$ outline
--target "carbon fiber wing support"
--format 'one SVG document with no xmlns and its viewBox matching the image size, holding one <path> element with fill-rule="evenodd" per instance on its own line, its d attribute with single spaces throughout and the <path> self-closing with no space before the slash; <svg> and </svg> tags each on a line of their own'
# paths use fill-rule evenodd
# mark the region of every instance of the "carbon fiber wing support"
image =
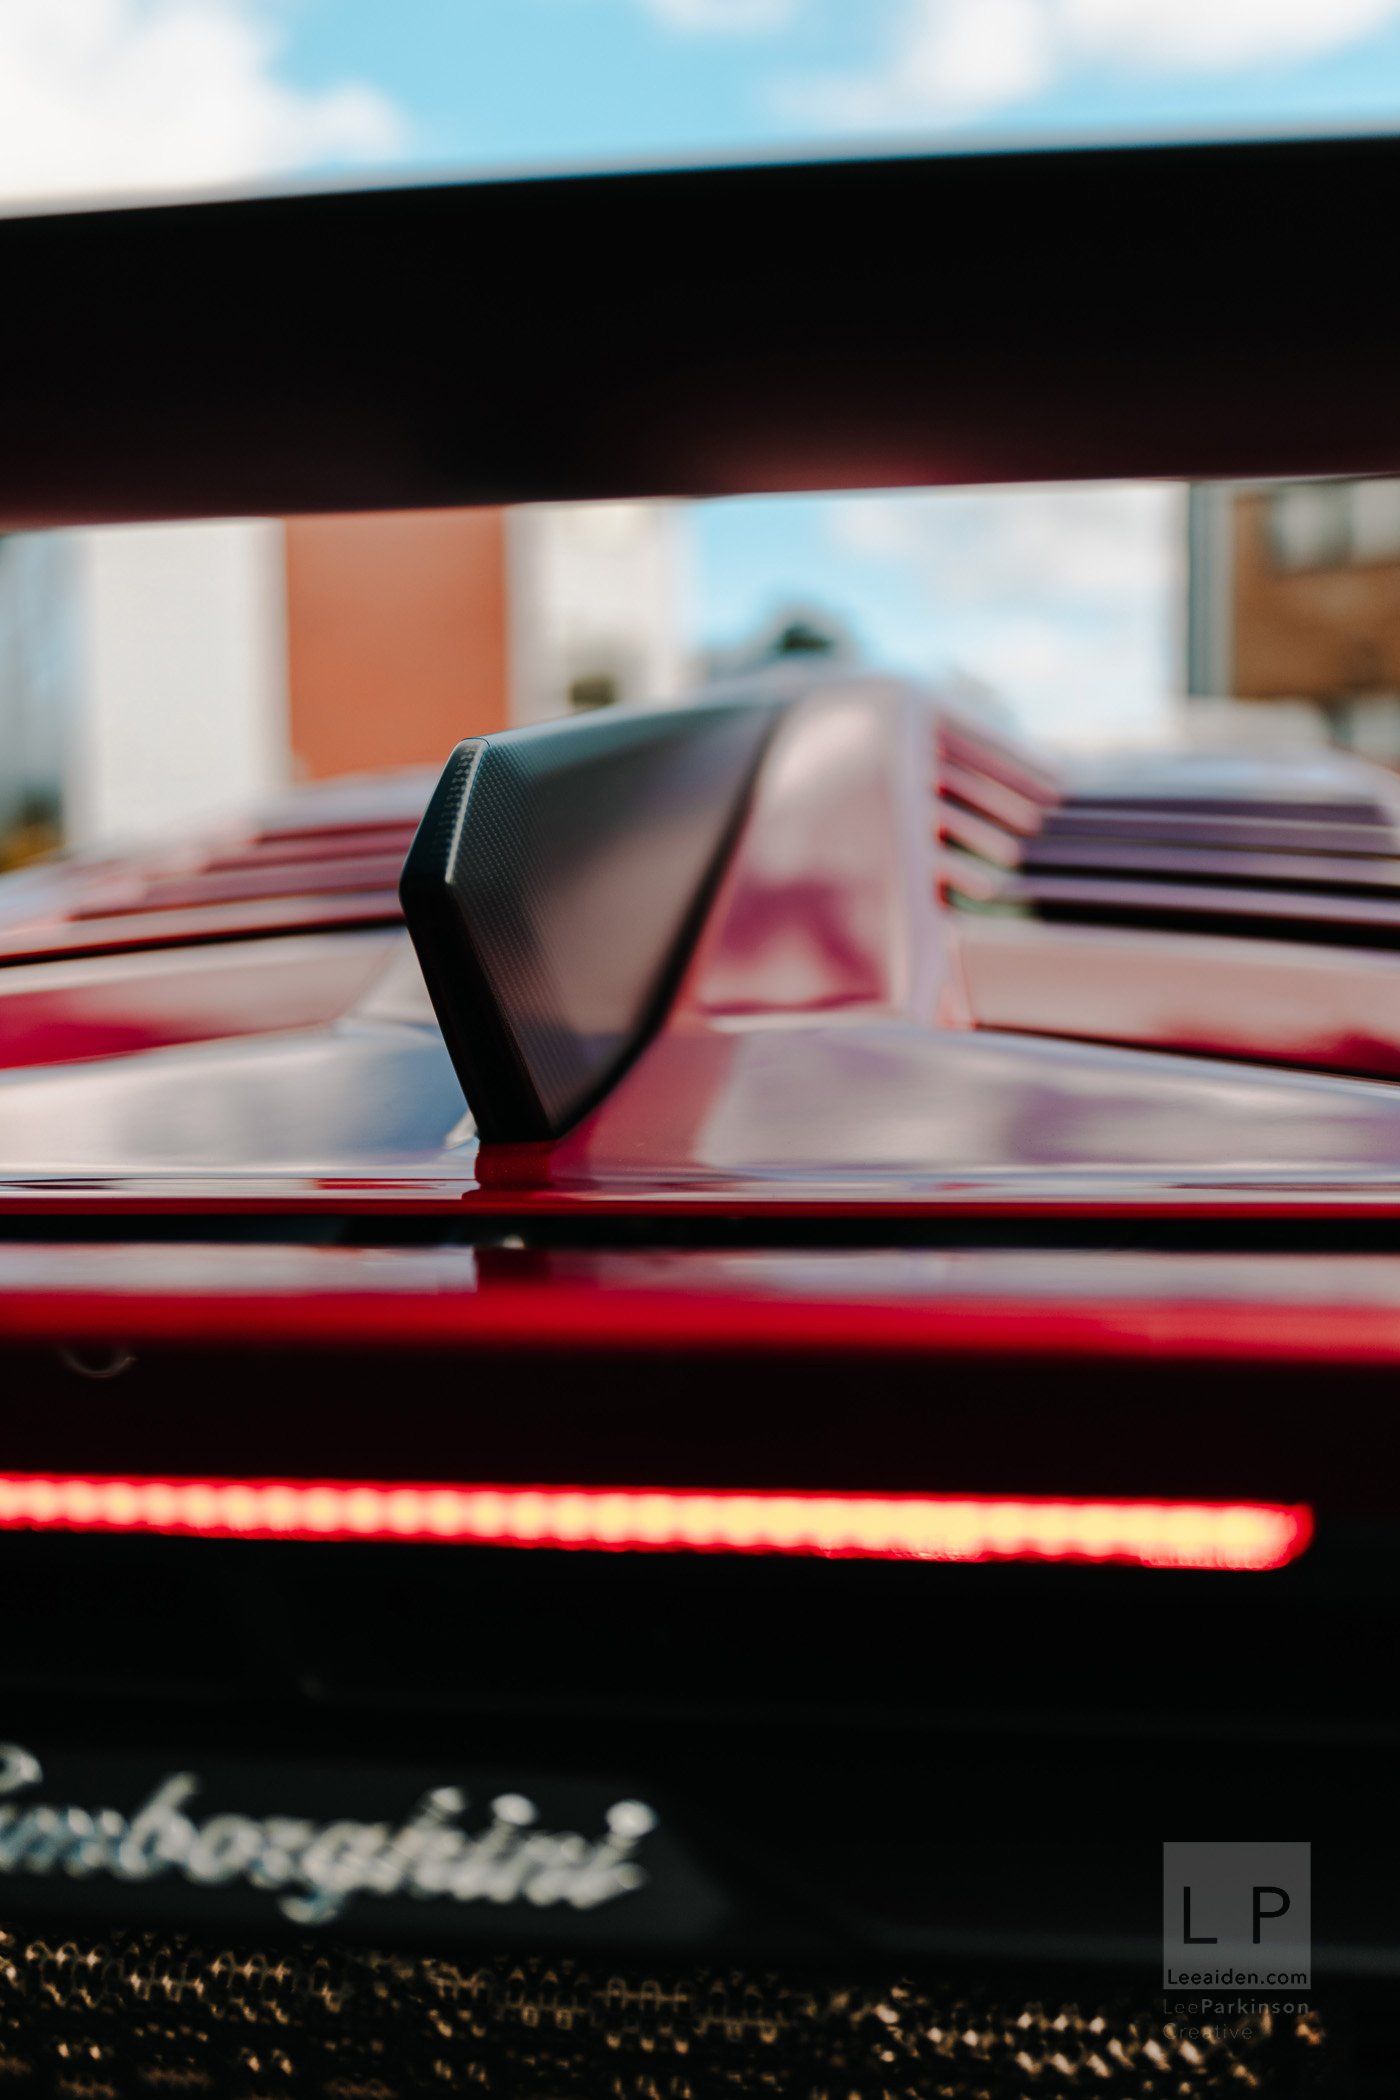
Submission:
<svg viewBox="0 0 1400 2100">
<path fill-rule="evenodd" d="M 401 882 L 403 908 L 442 1030 L 480 1134 L 493 1141 L 540 1141 L 557 1135 L 585 1111 L 647 1039 L 683 964 L 726 855 L 781 702 L 765 695 L 569 719 L 464 742 L 451 755 L 406 860 Z"/>
</svg>

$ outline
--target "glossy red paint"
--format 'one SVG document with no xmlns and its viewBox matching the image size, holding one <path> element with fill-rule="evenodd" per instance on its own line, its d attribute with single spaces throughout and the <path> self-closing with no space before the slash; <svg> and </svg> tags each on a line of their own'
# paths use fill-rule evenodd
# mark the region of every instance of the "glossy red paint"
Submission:
<svg viewBox="0 0 1400 2100">
<path fill-rule="evenodd" d="M 1391 950 L 1331 949 L 1265 939 L 1243 941 L 1219 935 L 1154 931 L 1146 941 L 1141 932 L 1105 927 L 1060 925 L 968 914 L 954 921 L 963 976 L 975 1022 L 980 1027 L 1106 1042 L 1393 1079 L 1400 1075 L 1400 955 Z"/>
<path fill-rule="evenodd" d="M 927 701 L 909 689 L 874 679 L 819 687 L 780 723 L 763 765 L 738 843 L 667 1021 L 665 1033 L 784 1017 L 929 1015 L 940 1006 L 944 1022 L 962 1018 L 943 923 L 930 908 L 932 868 L 922 767 L 931 727 Z"/>
<path fill-rule="evenodd" d="M 707 1490 L 275 1479 L 201 1479 L 0 1473 L 0 1528 L 233 1539 L 437 1544 L 614 1551 L 731 1553 L 829 1558 L 958 1562 L 1035 1561 L 1261 1573 L 1285 1566 L 1305 1551 L 1313 1532 L 1312 1510 L 1303 1505 L 1161 1502 Z"/>
<path fill-rule="evenodd" d="M 952 1209 L 1111 1209 L 1394 1202 L 1400 1189 L 1400 1097 L 1380 1086 L 1021 1036 L 930 1029 L 906 1018 L 862 1015 L 839 1026 L 675 1026 L 654 1042 L 597 1110 L 546 1153 L 502 1148 L 478 1155 L 477 1176 L 498 1202 L 730 1207 L 767 1214 L 784 1202 L 874 1216 L 929 1205 Z"/>
<path fill-rule="evenodd" d="M 119 1340 L 131 1348 L 168 1345 L 508 1349 L 779 1356 L 799 1362 L 838 1352 L 863 1357 L 1113 1360 L 1386 1366 L 1400 1362 L 1400 1281 L 1386 1256 L 1119 1254 L 1082 1255 L 1010 1250 L 675 1250 L 352 1249 L 184 1243 L 98 1246 L 0 1244 L 0 1337 L 12 1343 L 62 1345 Z"/>
<path fill-rule="evenodd" d="M 555 1146 L 477 1148 L 468 1134 L 444 1144 L 463 1108 L 437 1038 L 425 1027 L 352 1018 L 325 1027 L 18 1074 L 0 1091 L 0 1211 L 401 1211 L 504 1219 L 666 1216 L 907 1222 L 913 1218 L 1024 1217 L 1028 1230 L 1056 1217 L 1344 1217 L 1400 1214 L 1400 1099 L 1386 1086 L 989 1033 L 944 1032 L 862 1015 L 837 1025 L 727 1024 L 670 1030 L 652 1045 L 602 1106 Z"/>
<path fill-rule="evenodd" d="M 244 900 L 233 913 L 225 904 L 195 905 L 59 921 L 43 921 L 0 929 L 1 965 L 90 955 L 131 953 L 161 948 L 169 949 L 279 935 L 350 932 L 395 927 L 400 920 L 397 898 L 392 892 L 355 890 L 340 895 Z"/>
<path fill-rule="evenodd" d="M 773 1213 L 783 1203 L 869 1216 L 930 1208 L 1075 1210 L 1394 1202 L 1400 1190 L 1400 1096 L 1380 1090 L 1207 1062 L 974 1030 L 983 1019 L 964 957 L 963 917 L 935 907 L 936 826 L 927 763 L 931 740 L 940 766 L 978 767 L 987 807 L 1032 827 L 1053 804 L 1058 784 L 1019 756 L 931 717 L 916 695 L 875 682 L 815 697 L 792 712 L 767 763 L 729 873 L 664 1029 L 594 1112 L 551 1148 L 482 1148 L 473 1205 L 682 1207 Z M 1188 981 L 1201 944 L 1191 942 L 1179 976 Z"/>
<path fill-rule="evenodd" d="M 928 709 L 916 694 L 874 680 L 816 687 L 782 725 L 688 972 L 658 1034 L 596 1109 L 555 1145 L 477 1147 L 405 941 L 352 1012 L 259 1033 L 15 1073 L 0 1093 L 0 1209 L 11 1215 L 104 1211 L 471 1214 L 494 1218 L 633 1216 L 887 1220 L 893 1232 L 911 1217 L 1400 1216 L 1400 1093 L 1351 1079 L 977 1028 L 976 975 L 964 977 L 960 919 L 934 906 Z M 380 839 L 424 787 L 420 779 L 297 798 L 281 824 L 263 824 L 257 853 Z M 1047 805 L 1051 783 L 983 752 L 998 809 Z M 204 912 L 199 939 L 278 927 L 282 903 L 256 900 Z M 138 1027 L 145 957 L 131 957 L 127 993 L 116 970 L 104 1028 Z M 185 920 L 136 911 L 105 924 L 150 947 Z M 1113 995 L 1127 1003 L 1144 981 L 1124 968 Z M 350 946 L 344 933 L 323 932 L 327 962 Z M 324 925 L 346 899 L 310 899 Z M 26 916 L 15 904 L 0 920 L 12 936 Z M 1271 991 L 1283 1027 L 1284 978 Z"/>
<path fill-rule="evenodd" d="M 353 1006 L 382 974 L 396 943 L 391 931 L 376 934 L 356 931 L 331 941 L 308 937 L 222 943 L 185 953 L 162 949 L 130 957 L 92 956 L 55 958 L 47 963 L 0 968 L 0 1068 L 47 1066 L 153 1050 L 177 1044 L 258 1035 L 327 1024 Z"/>
</svg>

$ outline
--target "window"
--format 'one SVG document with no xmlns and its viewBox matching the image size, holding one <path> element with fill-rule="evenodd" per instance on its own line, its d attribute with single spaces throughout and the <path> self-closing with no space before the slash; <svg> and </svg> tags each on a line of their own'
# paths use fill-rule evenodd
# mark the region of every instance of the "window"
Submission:
<svg viewBox="0 0 1400 2100">
<path fill-rule="evenodd" d="M 1286 486 L 1275 491 L 1270 499 L 1269 526 L 1275 560 L 1281 568 L 1292 569 L 1339 566 L 1350 558 L 1351 543 L 1349 490 L 1345 483 L 1309 483 Z"/>
<path fill-rule="evenodd" d="M 1353 481 L 1295 483 L 1276 488 L 1269 499 L 1268 526 L 1273 557 L 1278 567 L 1287 570 L 1340 567 L 1348 564 L 1400 560 L 1400 479 L 1362 479 Z"/>
</svg>

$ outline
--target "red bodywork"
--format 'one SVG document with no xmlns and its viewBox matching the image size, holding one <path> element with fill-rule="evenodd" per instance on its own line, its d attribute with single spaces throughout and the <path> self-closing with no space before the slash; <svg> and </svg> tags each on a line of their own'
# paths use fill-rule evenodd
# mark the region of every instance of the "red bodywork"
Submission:
<svg viewBox="0 0 1400 2100">
<path fill-rule="evenodd" d="M 497 2041 L 516 2022 L 533 2087 L 637 2093 L 1071 2085 L 1312 2088 L 1269 2065 L 1159 2046 L 1160 1844 L 1131 1842 L 1149 1810 L 1348 1804 L 1366 1849 L 1317 1852 L 1320 2024 L 1294 2030 L 1306 2053 L 1397 1974 L 1383 1847 L 1400 1732 L 1390 1451 L 1400 1308 L 1392 1248 L 1400 1202 L 1400 856 L 1390 790 L 1239 777 L 1203 789 L 1184 838 L 1152 782 L 1087 789 L 891 683 L 855 678 L 782 693 L 756 777 L 712 757 L 667 775 L 667 813 L 704 777 L 707 852 L 626 1031 L 605 1001 L 536 1002 L 606 1053 L 559 1114 L 506 1122 L 436 1016 L 506 1011 L 464 911 L 456 947 L 395 893 L 426 778 L 310 792 L 217 841 L 41 869 L 0 886 L 0 1528 L 7 1593 L 0 1821 L 7 2061 L 67 2091 L 169 2083 L 301 2091 L 299 2026 L 367 2046 L 317 2059 L 318 2088 L 523 2086 Z M 858 161 L 78 215 L 10 224 L 10 524 L 1122 475 L 1361 472 L 1394 459 L 1393 283 L 1358 257 L 1397 155 L 1393 140 L 1326 145 Z M 575 1851 L 613 1810 L 648 1849 L 616 1909 L 359 1902 L 346 1930 L 372 1948 L 353 2004 L 317 1954 L 303 1990 L 263 1855 L 239 1857 L 249 1824 L 382 1851 L 461 1800 L 486 1847 L 533 1817 Z M 574 812 L 557 798 L 542 888 L 512 887 L 511 965 L 531 957 L 526 894 L 572 905 Z M 868 2076 L 833 2026 L 804 2068 L 783 2054 L 810 1987 L 858 2011 Z M 378 2019 L 413 1944 L 430 1950 L 430 2017 L 407 2050 Z M 608 926 L 565 909 L 573 988 L 608 979 Z M 1394 2056 L 1389 2005 L 1339 2051 L 1343 2085 Z M 541 808 L 478 831 L 475 902 L 491 917 L 491 871 Z M 478 1143 L 457 1069 L 494 1129 L 562 1129 L 551 1142 Z M 834 224 L 860 226 L 821 314 L 792 288 L 827 283 Z M 112 2063 L 112 1992 L 156 2054 Z M 1163 300 L 1161 260 L 1186 238 L 1195 297 Z M 939 226 L 941 267 L 908 267 L 909 225 Z M 609 2045 L 554 2077 L 550 2037 Z M 696 256 L 723 255 L 723 297 L 696 297 Z M 611 872 L 652 867 L 644 815 Z M 470 1947 L 507 1957 L 484 1988 L 457 1959 Z M 745 2079 L 709 2049 L 732 2028 Z"/>
<path fill-rule="evenodd" d="M 769 754 L 725 878 L 663 1026 L 600 1105 L 555 1144 L 477 1148 L 385 881 L 384 840 L 407 841 L 424 779 L 357 788 L 342 822 L 312 794 L 275 879 L 261 865 L 269 829 L 189 858 L 182 888 L 167 863 L 20 877 L 0 900 L 1 1203 L 7 1213 L 180 1207 L 421 1210 L 500 1215 L 643 1213 L 816 1218 L 1014 1215 L 1376 1216 L 1400 1197 L 1400 1098 L 1355 1073 L 1344 1042 L 1326 1037 L 1329 992 L 1342 975 L 1364 971 L 1388 987 L 1392 958 L 1259 941 L 969 917 L 938 903 L 932 721 L 918 697 L 876 683 L 817 692 L 789 713 Z M 1158 1016 L 1175 1002 L 1209 1058 L 1162 1047 Z M 1099 983 L 1112 995 L 1095 1034 L 1151 1043 L 1152 1049 L 1073 1039 Z M 259 895 L 222 895 L 213 862 L 259 863 Z M 997 1001 L 1014 991 L 1040 1025 L 1004 1026 Z"/>
<path fill-rule="evenodd" d="M 13 1222 L 123 1220 L 124 1243 L 0 1247 L 0 1332 L 17 1342 L 413 1347 L 705 1356 L 809 1366 L 834 1353 L 849 1361 L 1388 1364 L 1400 1344 L 1400 1301 L 1387 1268 L 1360 1250 L 1331 1257 L 1101 1247 L 1090 1261 L 1044 1243 L 1058 1223 L 1378 1220 L 1400 1200 L 1400 1096 L 1369 1079 L 1282 1068 L 1272 1006 L 1251 1020 L 1249 968 L 1265 957 L 1300 1012 L 1337 958 L 1300 946 L 1071 928 L 1077 947 L 1106 963 L 1136 941 L 1138 974 L 1113 971 L 1115 1033 L 1147 1032 L 1173 985 L 1206 1006 L 1206 972 L 1238 966 L 1218 1048 L 1232 1052 L 1257 1020 L 1268 1061 L 1217 1060 L 996 1028 L 988 960 L 1014 938 L 1067 999 L 1084 980 L 1054 977 L 1067 929 L 955 912 L 939 896 L 940 792 L 966 783 L 968 753 L 909 691 L 874 681 L 821 688 L 788 712 L 762 767 L 740 838 L 663 1025 L 600 1105 L 555 1144 L 478 1147 L 386 882 L 388 840 L 405 843 L 423 778 L 309 794 L 247 837 L 185 855 L 40 873 L 13 885 L 0 981 L 0 1205 Z M 455 1249 L 201 1246 L 199 1219 L 439 1219 L 489 1243 Z M 979 795 L 997 821 L 1030 824 L 1048 791 L 985 741 Z M 1073 1446 L 1009 1470 L 1004 1484 L 1073 1493 L 1082 1483 Z M 142 1241 L 140 1218 L 186 1214 L 192 1245 Z M 1264 1477 L 1237 1453 L 1210 1491 L 1254 1494 Z M 1012 1244 L 924 1245 L 982 1224 Z M 1310 1492 L 1308 1480 L 1273 1466 L 1270 1493 Z M 884 1486 L 903 1484 L 905 1461 L 892 1448 Z M 1006 980 L 1029 1000 L 1041 981 L 1031 972 Z M 544 1226 L 586 1244 L 540 1244 Z M 1188 1465 L 1175 1491 L 1206 1485 Z M 1135 1492 L 1154 1483 L 1124 1459 Z"/>
</svg>

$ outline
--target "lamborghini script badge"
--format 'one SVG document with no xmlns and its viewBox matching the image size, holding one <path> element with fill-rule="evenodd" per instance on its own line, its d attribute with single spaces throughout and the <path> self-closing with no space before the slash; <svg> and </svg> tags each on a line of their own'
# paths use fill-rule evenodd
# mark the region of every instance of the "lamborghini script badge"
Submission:
<svg viewBox="0 0 1400 2100">
<path fill-rule="evenodd" d="M 193 1806 L 201 1784 L 194 1772 L 169 1773 L 134 1812 L 47 1803 L 33 1794 L 44 1779 L 39 1759 L 17 1745 L 0 1745 L 0 1872 L 111 1878 L 132 1884 L 171 1874 L 205 1887 L 239 1884 L 274 1893 L 281 1912 L 302 1925 L 333 1920 L 355 1895 L 440 1899 L 459 1904 L 511 1904 L 591 1910 L 644 1886 L 648 1875 L 635 1854 L 656 1823 L 655 1812 L 637 1800 L 619 1800 L 606 1809 L 600 1835 L 541 1830 L 535 1805 L 521 1793 L 497 1794 L 483 1828 L 461 1827 L 469 1803 L 458 1787 L 440 1786 L 423 1795 L 403 1824 L 305 1820 L 281 1815 L 212 1814 L 201 1820 Z"/>
</svg>

